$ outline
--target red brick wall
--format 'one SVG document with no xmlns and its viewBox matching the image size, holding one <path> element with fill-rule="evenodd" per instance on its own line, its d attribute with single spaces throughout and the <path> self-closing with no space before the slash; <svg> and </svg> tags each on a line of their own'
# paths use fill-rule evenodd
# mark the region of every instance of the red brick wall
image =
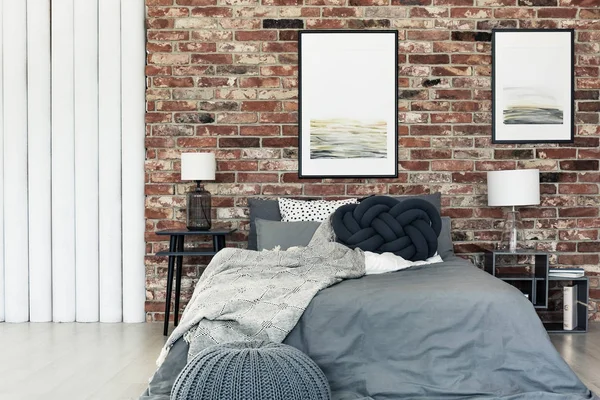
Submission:
<svg viewBox="0 0 600 400">
<path fill-rule="evenodd" d="M 247 197 L 252 196 L 310 196 L 341 197 L 374 194 L 416 194 L 440 191 L 443 195 L 443 214 L 453 217 L 455 251 L 471 255 L 478 262 L 481 248 L 491 248 L 500 237 L 501 209 L 486 207 L 485 171 L 497 169 L 539 168 L 543 171 L 542 206 L 522 209 L 529 236 L 539 248 L 553 251 L 553 264 L 584 266 L 592 277 L 591 304 L 595 319 L 600 319 L 599 254 L 600 203 L 599 188 L 600 0 L 261 0 L 152 0 L 146 0 L 148 33 L 147 152 L 147 319 L 161 320 L 165 288 L 166 260 L 152 255 L 167 246 L 153 231 L 184 226 L 184 193 L 191 186 L 179 180 L 179 154 L 183 151 L 216 151 L 218 162 L 217 183 L 208 185 L 214 196 L 216 225 L 239 228 L 232 242 L 242 246 L 247 234 Z M 399 174 L 398 179 L 368 180 L 298 180 L 297 169 L 297 29 L 374 28 L 398 29 L 400 41 Z M 576 28 L 576 139 L 574 145 L 491 145 L 490 32 L 493 27 L 518 28 Z M 203 259 L 187 259 L 183 292 L 188 297 Z"/>
</svg>

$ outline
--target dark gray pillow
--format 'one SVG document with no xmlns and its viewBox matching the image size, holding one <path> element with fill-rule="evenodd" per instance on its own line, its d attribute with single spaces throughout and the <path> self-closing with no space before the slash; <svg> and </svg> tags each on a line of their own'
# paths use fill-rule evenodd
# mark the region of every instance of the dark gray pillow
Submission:
<svg viewBox="0 0 600 400">
<path fill-rule="evenodd" d="M 318 227 L 322 223 L 314 221 L 297 221 L 289 222 L 273 221 L 257 218 L 255 222 L 257 238 L 257 250 L 270 250 L 279 245 L 282 251 L 295 246 L 304 246 L 308 245 Z"/>
<path fill-rule="evenodd" d="M 440 256 L 444 260 L 454 255 L 452 239 L 451 238 L 451 217 L 441 217 L 442 225 L 440 233 L 438 237 L 438 246 L 437 251 Z"/>
<path fill-rule="evenodd" d="M 281 221 L 281 216 L 277 200 L 271 200 L 250 198 L 248 201 L 249 205 L 250 221 L 250 227 L 248 239 L 248 249 L 253 250 L 257 250 L 257 241 L 256 226 L 255 222 L 257 218 L 274 221 Z"/>
</svg>

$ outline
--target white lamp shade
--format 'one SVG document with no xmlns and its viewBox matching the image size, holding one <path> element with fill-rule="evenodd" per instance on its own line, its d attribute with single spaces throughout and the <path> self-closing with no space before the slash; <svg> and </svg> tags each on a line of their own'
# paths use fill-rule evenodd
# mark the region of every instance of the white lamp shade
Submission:
<svg viewBox="0 0 600 400">
<path fill-rule="evenodd" d="M 535 205 L 540 204 L 540 192 L 539 169 L 525 169 L 522 170 L 488 171 L 487 176 L 488 200 L 488 206 L 512 206 Z"/>
<path fill-rule="evenodd" d="M 215 179 L 216 166 L 216 162 L 214 153 L 181 153 L 181 180 L 197 180 L 206 181 Z"/>
</svg>

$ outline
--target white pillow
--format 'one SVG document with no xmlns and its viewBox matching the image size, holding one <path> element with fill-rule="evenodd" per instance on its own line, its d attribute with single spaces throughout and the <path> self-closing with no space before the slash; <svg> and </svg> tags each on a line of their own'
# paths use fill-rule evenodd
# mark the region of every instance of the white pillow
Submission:
<svg viewBox="0 0 600 400">
<path fill-rule="evenodd" d="M 346 204 L 357 204 L 358 200 L 355 198 L 335 201 L 317 200 L 308 201 L 302 200 L 297 200 L 285 198 L 279 198 L 278 201 L 280 212 L 282 219 L 280 220 L 285 222 L 296 221 L 323 221 L 339 207 Z"/>
</svg>

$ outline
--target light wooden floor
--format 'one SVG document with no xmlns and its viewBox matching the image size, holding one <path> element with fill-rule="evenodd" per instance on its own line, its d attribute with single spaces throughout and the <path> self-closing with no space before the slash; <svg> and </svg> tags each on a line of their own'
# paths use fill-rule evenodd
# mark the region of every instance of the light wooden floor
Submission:
<svg viewBox="0 0 600 400">
<path fill-rule="evenodd" d="M 136 399 L 146 386 L 147 380 L 155 370 L 154 362 L 164 341 L 161 324 L 12 324 L 0 323 L 0 400 L 113 400 Z M 552 341 L 566 360 L 591 390 L 600 393 L 600 324 L 593 324 L 587 334 L 567 335 L 552 335 Z"/>
<path fill-rule="evenodd" d="M 588 387 L 591 390 L 600 396 L 600 323 L 591 323 L 588 332 L 584 334 L 550 334 L 552 342 L 562 356 L 580 378 Z"/>
<path fill-rule="evenodd" d="M 162 334 L 162 324 L 62 324 L 44 323 L 14 324 L 0 323 L 0 399 L 5 400 L 110 400 L 137 399 L 147 385 L 148 379 L 155 370 L 155 360 L 164 341 Z"/>
</svg>

